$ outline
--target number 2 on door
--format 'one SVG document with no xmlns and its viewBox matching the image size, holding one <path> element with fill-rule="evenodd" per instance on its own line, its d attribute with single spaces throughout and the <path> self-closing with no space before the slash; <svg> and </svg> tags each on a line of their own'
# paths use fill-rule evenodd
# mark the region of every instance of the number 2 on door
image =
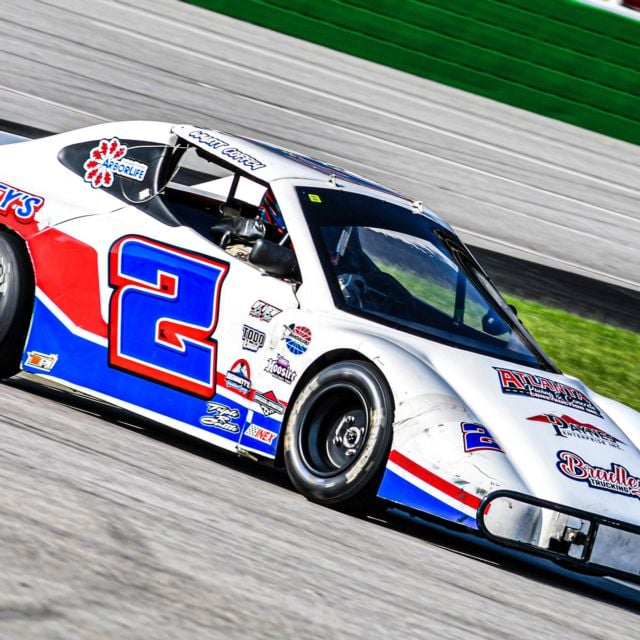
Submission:
<svg viewBox="0 0 640 640">
<path fill-rule="evenodd" d="M 210 398 L 215 394 L 217 341 L 211 337 L 217 326 L 221 288 L 228 271 L 228 264 L 139 236 L 127 236 L 115 242 L 110 251 L 109 284 L 114 288 L 109 307 L 109 365 L 204 398 Z"/>
</svg>

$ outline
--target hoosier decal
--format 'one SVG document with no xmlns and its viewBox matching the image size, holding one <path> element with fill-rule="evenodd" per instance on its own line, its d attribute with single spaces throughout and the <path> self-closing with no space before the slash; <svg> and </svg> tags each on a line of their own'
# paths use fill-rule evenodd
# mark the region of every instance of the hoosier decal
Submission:
<svg viewBox="0 0 640 640">
<path fill-rule="evenodd" d="M 595 426 L 588 423 L 583 423 L 567 415 L 558 416 L 553 414 L 544 414 L 530 417 L 529 416 L 528 420 L 550 424 L 558 437 L 579 439 L 588 441 L 603 445 L 607 445 L 613 448 L 621 449 L 622 441 L 603 430 Z"/>
<path fill-rule="evenodd" d="M 554 381 L 544 377 L 520 371 L 495 367 L 498 374 L 502 392 L 506 394 L 515 394 L 548 401 L 583 411 L 602 418 L 601 412 L 583 392 L 566 384 Z"/>
<path fill-rule="evenodd" d="M 275 378 L 289 384 L 293 382 L 297 376 L 297 372 L 292 369 L 291 368 L 288 360 L 279 354 L 277 358 L 269 359 L 267 365 L 264 370 Z"/>
<path fill-rule="evenodd" d="M 609 469 L 591 465 L 578 455 L 569 451 L 563 450 L 557 452 L 558 461 L 556 465 L 559 471 L 567 477 L 573 480 L 587 483 L 591 488 L 603 490 L 640 499 L 640 478 L 633 475 L 623 466 L 612 462 Z"/>
</svg>

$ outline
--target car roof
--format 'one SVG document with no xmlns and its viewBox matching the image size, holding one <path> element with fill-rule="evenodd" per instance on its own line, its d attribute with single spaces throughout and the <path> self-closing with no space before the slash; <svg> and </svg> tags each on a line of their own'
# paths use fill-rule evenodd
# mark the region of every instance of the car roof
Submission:
<svg viewBox="0 0 640 640">
<path fill-rule="evenodd" d="M 354 173 L 288 149 L 255 139 L 231 134 L 217 130 L 189 125 L 177 125 L 172 128 L 172 133 L 216 158 L 218 162 L 262 182 L 269 183 L 281 179 L 292 179 L 316 181 L 335 176 L 336 180 L 344 181 L 390 195 L 411 203 L 412 199 L 401 193 Z"/>
</svg>

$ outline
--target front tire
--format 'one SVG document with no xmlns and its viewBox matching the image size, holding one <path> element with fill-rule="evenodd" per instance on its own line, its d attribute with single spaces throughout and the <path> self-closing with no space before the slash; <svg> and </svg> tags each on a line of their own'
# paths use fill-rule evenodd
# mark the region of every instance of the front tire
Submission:
<svg viewBox="0 0 640 640">
<path fill-rule="evenodd" d="M 15 235 L 0 231 L 0 379 L 8 378 L 16 374 L 19 370 L 33 308 L 34 286 L 33 276 L 27 251 L 23 241 Z"/>
<path fill-rule="evenodd" d="M 368 362 L 354 360 L 336 363 L 317 373 L 309 382 L 295 401 L 288 419 L 284 445 L 284 456 L 287 472 L 294 486 L 309 499 L 322 504 L 347 507 L 363 506 L 375 495 L 387 460 L 392 438 L 393 406 L 391 393 L 385 380 L 376 368 Z"/>
</svg>

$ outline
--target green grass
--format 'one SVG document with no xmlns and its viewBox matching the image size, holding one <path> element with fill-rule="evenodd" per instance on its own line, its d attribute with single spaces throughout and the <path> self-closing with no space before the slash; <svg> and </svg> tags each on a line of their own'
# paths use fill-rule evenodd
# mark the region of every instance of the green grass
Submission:
<svg viewBox="0 0 640 640">
<path fill-rule="evenodd" d="M 563 372 L 579 378 L 594 390 L 640 410 L 640 334 L 620 329 L 576 316 L 569 313 L 511 296 L 504 297 L 517 307 L 519 316 L 544 350 Z"/>
</svg>

